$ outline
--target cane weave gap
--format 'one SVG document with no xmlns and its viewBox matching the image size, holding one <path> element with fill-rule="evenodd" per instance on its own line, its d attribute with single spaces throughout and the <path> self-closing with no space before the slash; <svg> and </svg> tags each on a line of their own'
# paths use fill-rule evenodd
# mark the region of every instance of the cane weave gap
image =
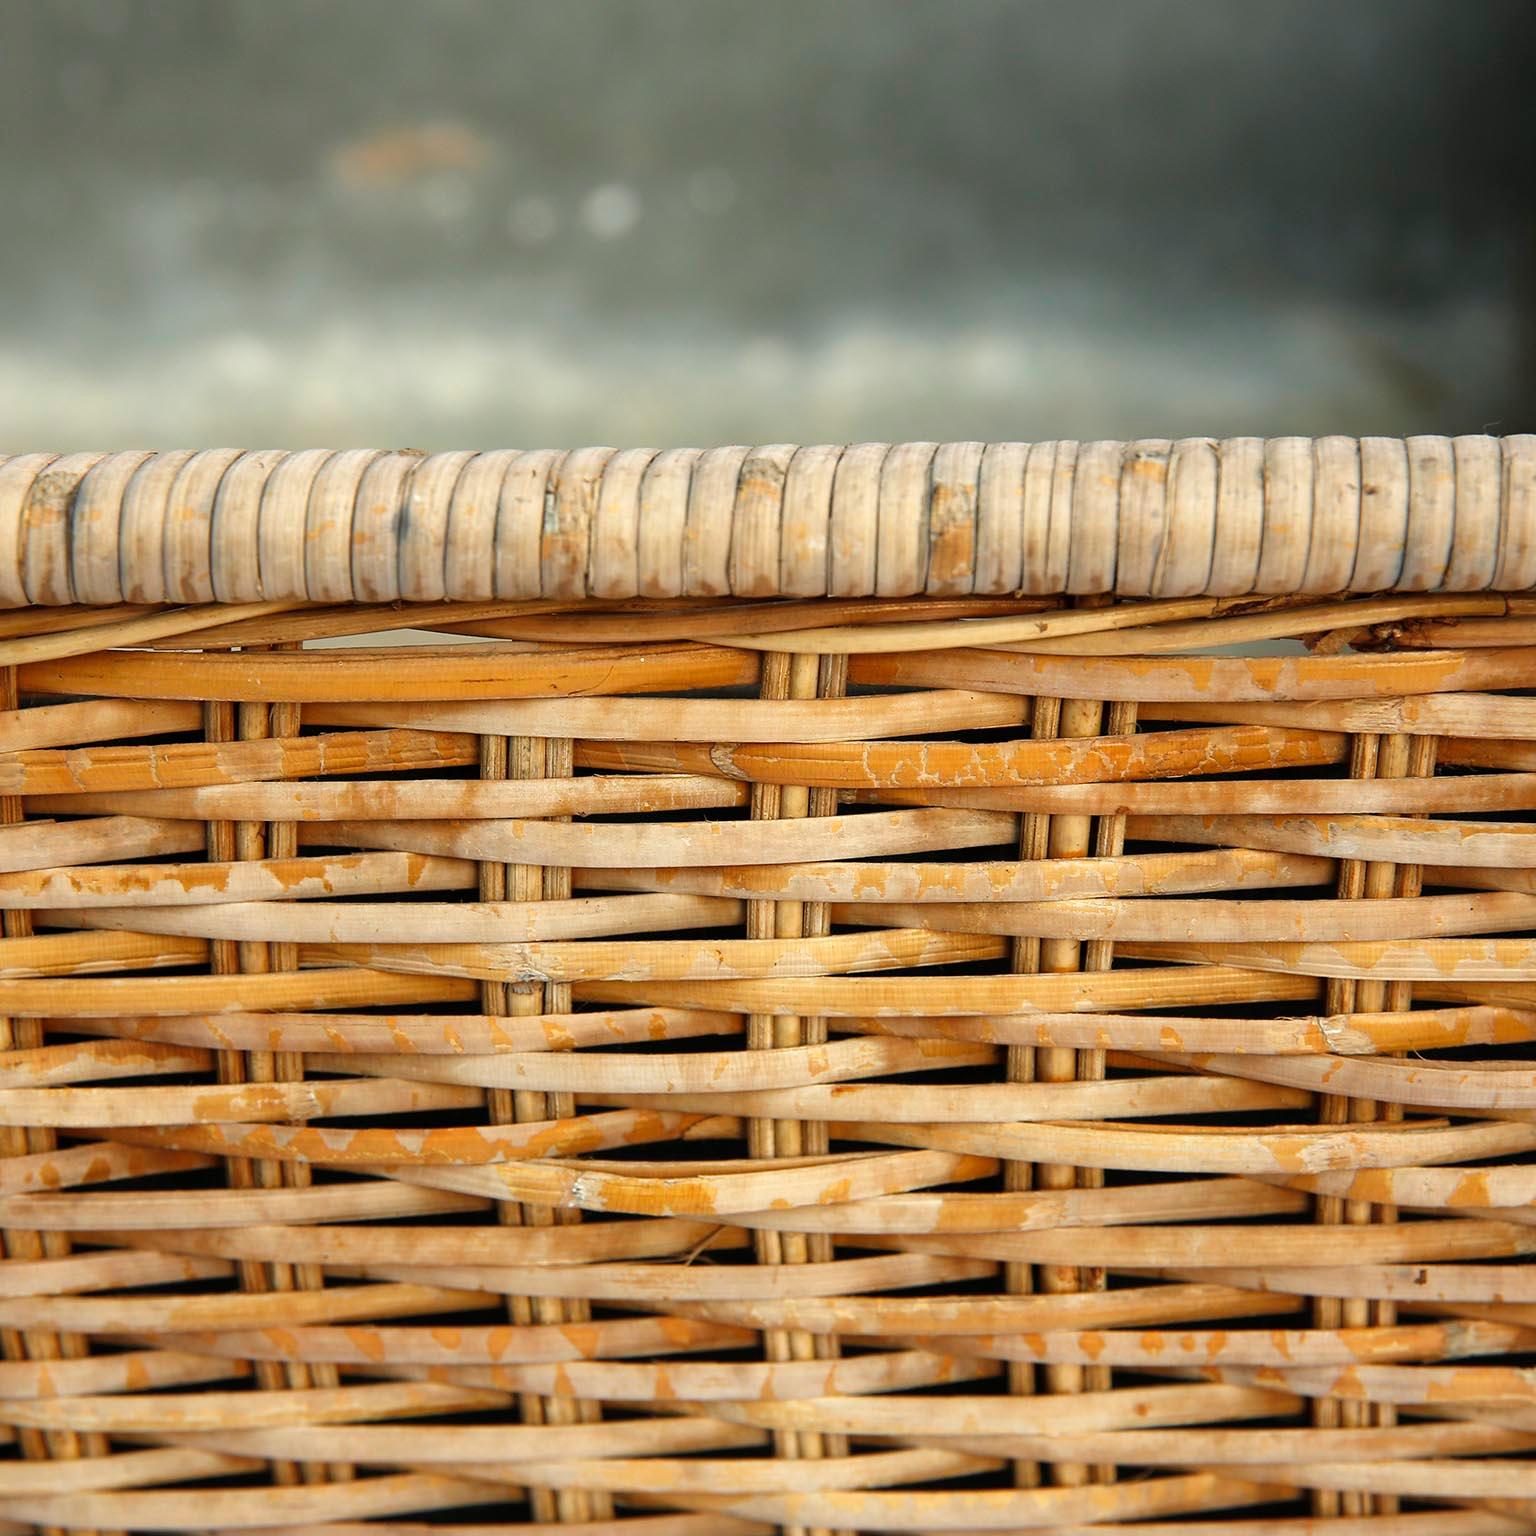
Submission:
<svg viewBox="0 0 1536 1536">
<path fill-rule="evenodd" d="M 0 1531 L 749 1536 L 772 1532 L 1226 1531 L 1243 1536 L 1498 1536 L 1536 1529 L 1536 730 L 1536 438 L 1336 438 L 420 453 L 358 451 L 16 454 L 0 464 Z"/>
</svg>

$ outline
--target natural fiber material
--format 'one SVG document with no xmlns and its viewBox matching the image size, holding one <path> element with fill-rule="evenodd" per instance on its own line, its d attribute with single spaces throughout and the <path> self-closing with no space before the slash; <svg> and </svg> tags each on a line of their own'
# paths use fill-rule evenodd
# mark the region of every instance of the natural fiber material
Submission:
<svg viewBox="0 0 1536 1536">
<path fill-rule="evenodd" d="M 0 826 L 0 1529 L 416 1535 L 565 1528 L 589 1536 L 752 1536 L 771 1531 L 1227 1531 L 1249 1536 L 1498 1536 L 1536 1528 L 1536 1226 L 1536 597 L 1532 438 L 622 453 L 20 455 L 0 470 Z M 411 644 L 313 645 L 396 630 Z"/>
<path fill-rule="evenodd" d="M 17 455 L 0 461 L 0 604 L 529 599 L 1054 594 L 1162 597 L 1393 591 L 1520 591 L 1536 586 L 1536 436 L 1470 437 L 1263 439 L 732 447 L 714 449 L 443 452 L 221 450 Z"/>
</svg>

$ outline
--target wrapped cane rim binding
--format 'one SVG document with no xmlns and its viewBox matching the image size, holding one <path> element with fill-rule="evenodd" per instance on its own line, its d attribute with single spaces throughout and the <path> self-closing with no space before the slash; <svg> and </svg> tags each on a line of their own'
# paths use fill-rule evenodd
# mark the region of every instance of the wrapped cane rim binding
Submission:
<svg viewBox="0 0 1536 1536">
<path fill-rule="evenodd" d="M 696 452 L 646 449 L 420 454 L 343 451 L 16 455 L 0 467 L 0 601 L 45 603 L 252 600 L 368 601 L 525 598 L 962 596 L 1026 592 L 1151 598 L 1391 591 L 1521 591 L 1536 583 L 1536 436 L 1262 439 L 733 447 Z M 254 563 L 248 529 L 260 526 Z"/>
</svg>

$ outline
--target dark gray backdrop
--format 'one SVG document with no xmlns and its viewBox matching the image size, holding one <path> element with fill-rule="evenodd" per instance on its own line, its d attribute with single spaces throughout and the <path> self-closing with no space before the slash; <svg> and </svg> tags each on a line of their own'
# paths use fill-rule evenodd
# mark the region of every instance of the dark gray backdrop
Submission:
<svg viewBox="0 0 1536 1536">
<path fill-rule="evenodd" d="M 0 12 L 0 447 L 352 441 L 420 446 L 1319 431 L 1516 430 L 1530 427 L 1531 89 L 1536 8 L 1512 0 L 637 0 L 11 0 Z"/>
</svg>

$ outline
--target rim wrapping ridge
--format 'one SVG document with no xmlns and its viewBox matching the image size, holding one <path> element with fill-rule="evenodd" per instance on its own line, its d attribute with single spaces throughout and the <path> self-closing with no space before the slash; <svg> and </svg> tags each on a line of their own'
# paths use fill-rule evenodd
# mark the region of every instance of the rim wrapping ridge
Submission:
<svg viewBox="0 0 1536 1536">
<path fill-rule="evenodd" d="M 1536 585 L 1536 435 L 945 443 L 521 451 L 237 450 L 21 453 L 0 459 L 0 604 L 537 599 L 1055 594 L 1166 597 L 1397 591 L 1524 591 Z"/>
</svg>

